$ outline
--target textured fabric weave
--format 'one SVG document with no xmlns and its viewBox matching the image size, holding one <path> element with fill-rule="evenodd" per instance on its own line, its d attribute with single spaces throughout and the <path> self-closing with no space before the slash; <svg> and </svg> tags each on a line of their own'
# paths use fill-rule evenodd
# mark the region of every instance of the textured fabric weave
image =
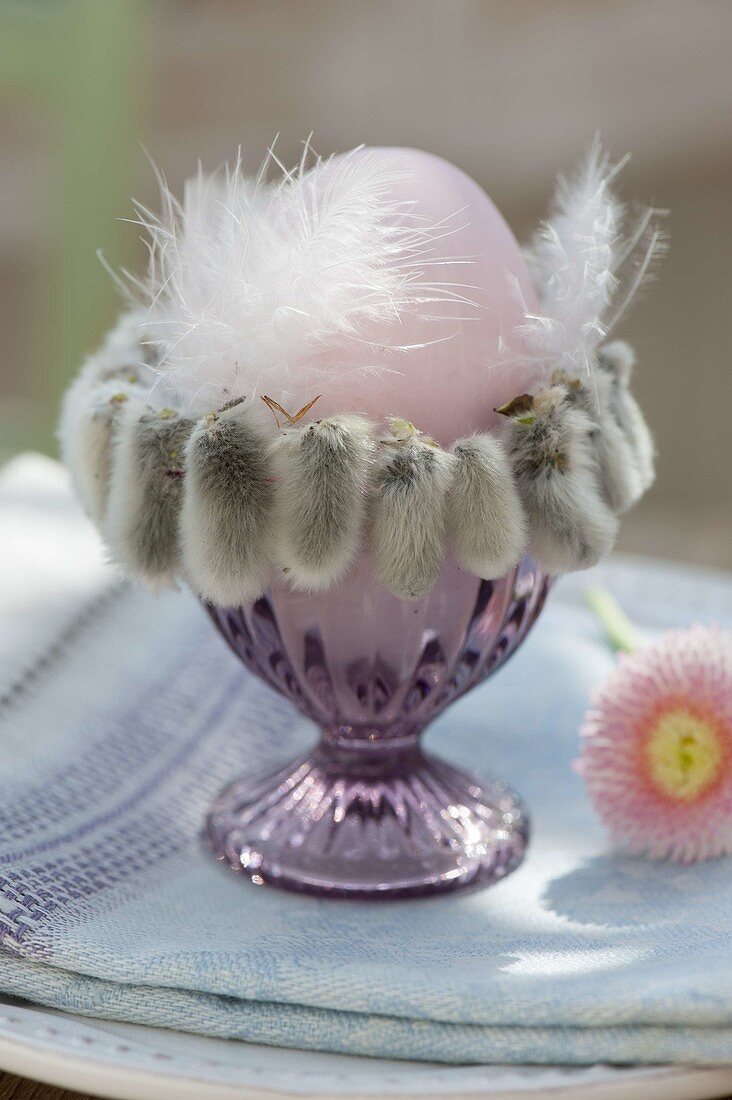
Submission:
<svg viewBox="0 0 732 1100">
<path fill-rule="evenodd" d="M 312 741 L 313 727 L 238 664 L 187 592 L 154 597 L 121 585 L 103 565 L 92 532 L 73 506 L 58 467 L 29 457 L 0 477 L 0 525 L 4 532 L 0 580 L 2 675 L 0 721 L 0 990 L 84 1014 L 296 1047 L 450 1062 L 732 1061 L 732 864 L 723 860 L 684 868 L 614 855 L 571 766 L 588 693 L 613 662 L 580 598 L 586 577 L 563 581 L 523 650 L 496 677 L 447 711 L 428 734 L 428 743 L 459 764 L 502 775 L 522 792 L 532 813 L 533 839 L 524 865 L 506 881 L 484 892 L 418 902 L 354 903 L 303 898 L 253 886 L 213 862 L 198 834 L 208 801 L 232 776 L 283 762 Z M 621 562 L 597 577 L 612 587 L 646 628 L 714 619 L 732 628 L 731 578 Z"/>
</svg>

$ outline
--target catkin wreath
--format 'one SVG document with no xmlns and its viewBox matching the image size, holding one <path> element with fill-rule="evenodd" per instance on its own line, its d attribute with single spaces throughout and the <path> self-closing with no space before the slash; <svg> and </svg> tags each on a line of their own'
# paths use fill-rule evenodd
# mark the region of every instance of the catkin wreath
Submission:
<svg viewBox="0 0 732 1100">
<path fill-rule="evenodd" d="M 398 226 L 399 210 L 385 208 L 383 167 L 363 159 L 324 167 L 357 212 L 341 242 L 341 223 L 333 224 L 342 263 L 325 268 L 306 310 L 279 310 L 277 288 L 297 281 L 291 269 L 307 255 L 313 196 L 303 198 L 304 178 L 288 174 L 277 189 L 281 213 L 274 222 L 262 188 L 231 172 L 224 180 L 201 176 L 181 206 L 166 193 L 163 219 L 147 219 L 153 257 L 148 282 L 136 285 L 146 303 L 127 309 L 98 352 L 88 359 L 65 397 L 60 429 L 62 451 L 83 503 L 125 573 L 156 588 L 182 577 L 205 601 L 231 607 L 259 597 L 279 572 L 296 588 L 316 593 L 343 580 L 362 549 L 370 551 L 381 583 L 400 598 L 416 600 L 430 592 L 448 555 L 470 573 L 490 580 L 507 574 L 527 552 L 550 574 L 589 568 L 614 546 L 619 515 L 632 506 L 654 481 L 654 455 L 651 435 L 629 387 L 634 358 L 627 343 L 605 340 L 646 276 L 661 239 L 650 210 L 631 226 L 609 187 L 617 172 L 596 145 L 575 181 L 559 185 L 553 212 L 526 252 L 542 314 L 525 313 L 524 344 L 544 383 L 495 410 L 505 415 L 504 431 L 469 435 L 444 449 L 415 425 L 395 416 L 379 424 L 354 410 L 318 420 L 317 397 L 291 416 L 271 396 L 232 391 L 232 349 L 246 345 L 248 358 L 272 364 L 270 393 L 278 391 L 283 352 L 305 337 L 305 321 L 325 333 L 413 304 L 415 282 L 403 260 L 405 252 L 421 255 L 430 233 Z M 207 389 L 228 397 L 202 412 L 200 393 Z M 232 288 L 246 260 L 247 294 L 243 303 Z M 232 235 L 231 225 L 245 229 L 246 252 Z M 293 233 L 304 225 L 301 254 Z"/>
<path fill-rule="evenodd" d="M 170 407 L 154 407 L 148 396 L 155 379 L 154 366 L 143 358 L 144 318 L 126 314 L 68 392 L 63 421 L 66 457 L 82 500 L 116 560 L 130 576 L 156 587 L 183 577 L 204 600 L 230 607 L 261 596 L 276 571 L 284 573 L 295 588 L 316 592 L 333 586 L 345 575 L 364 546 L 372 553 L 380 582 L 401 599 L 417 599 L 430 592 L 449 552 L 465 570 L 489 580 L 505 575 L 527 551 L 550 574 L 592 567 L 611 550 L 617 531 L 617 515 L 632 506 L 653 481 L 653 449 L 649 431 L 628 386 L 633 359 L 629 345 L 618 341 L 602 348 L 596 373 L 598 392 L 574 378 L 558 377 L 535 395 L 523 394 L 499 410 L 508 418 L 504 434 L 472 434 L 443 449 L 409 422 L 396 418 L 382 426 L 354 413 L 315 419 L 315 404 L 306 420 L 267 423 L 253 402 L 239 398 L 195 420 Z"/>
</svg>

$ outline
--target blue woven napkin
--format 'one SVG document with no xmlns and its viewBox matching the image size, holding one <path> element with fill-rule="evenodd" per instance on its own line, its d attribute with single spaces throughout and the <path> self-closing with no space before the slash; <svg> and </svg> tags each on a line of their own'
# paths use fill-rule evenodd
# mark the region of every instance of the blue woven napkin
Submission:
<svg viewBox="0 0 732 1100">
<path fill-rule="evenodd" d="M 532 815 L 533 841 L 523 866 L 507 880 L 484 892 L 409 903 L 353 903 L 312 899 L 252 886 L 215 863 L 203 848 L 198 834 L 209 799 L 233 776 L 283 762 L 313 740 L 314 728 L 236 662 L 190 595 L 171 592 L 156 599 L 115 582 L 101 567 L 85 587 L 67 560 L 88 550 L 90 535 L 55 473 L 54 489 L 19 507 L 17 492 L 0 494 L 0 520 L 13 519 L 15 586 L 5 586 L 0 653 L 17 622 L 23 639 L 36 624 L 26 663 L 15 660 L 0 712 L 0 989 L 45 1005 L 85 1014 L 286 1046 L 446 1062 L 719 1062 L 732 1060 L 732 864 L 723 860 L 681 868 L 613 854 L 570 765 L 589 692 L 614 661 L 580 600 L 582 579 L 559 584 L 533 634 L 504 671 L 443 714 L 428 734 L 428 744 L 458 763 L 507 778 L 525 797 Z M 600 578 L 619 594 L 641 625 L 653 627 L 713 618 L 732 627 L 732 578 L 623 563 L 606 567 Z M 22 538 L 56 522 L 56 532 L 29 568 Z M 54 602 L 49 579 L 68 571 Z"/>
</svg>

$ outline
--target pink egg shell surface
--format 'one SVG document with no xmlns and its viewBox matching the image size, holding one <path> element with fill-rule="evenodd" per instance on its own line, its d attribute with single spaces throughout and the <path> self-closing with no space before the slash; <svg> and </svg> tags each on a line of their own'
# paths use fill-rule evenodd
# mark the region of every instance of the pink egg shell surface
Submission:
<svg viewBox="0 0 732 1100">
<path fill-rule="evenodd" d="M 382 156 L 392 164 L 398 157 L 399 173 L 389 192 L 420 225 L 434 227 L 435 241 L 422 261 L 418 278 L 425 286 L 425 297 L 435 296 L 442 300 L 411 306 L 397 319 L 364 329 L 357 340 L 341 339 L 303 359 L 293 394 L 304 402 L 315 396 L 314 383 L 322 394 L 312 414 L 323 417 L 340 411 L 359 412 L 381 423 L 389 416 L 404 417 L 444 446 L 469 432 L 499 429 L 504 421 L 493 409 L 536 384 L 536 369 L 526 358 L 519 333 L 526 307 L 532 312 L 539 309 L 521 249 L 506 222 L 487 194 L 465 173 L 442 158 L 416 150 L 381 148 L 362 150 L 357 156 Z"/>
</svg>

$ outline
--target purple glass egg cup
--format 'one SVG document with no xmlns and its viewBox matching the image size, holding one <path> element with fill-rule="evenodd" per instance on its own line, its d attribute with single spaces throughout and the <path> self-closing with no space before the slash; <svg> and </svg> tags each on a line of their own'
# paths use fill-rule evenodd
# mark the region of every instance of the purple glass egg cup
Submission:
<svg viewBox="0 0 732 1100">
<path fill-rule="evenodd" d="M 463 694 L 495 672 L 520 645 L 541 611 L 550 581 L 528 557 L 513 572 L 497 581 L 482 581 L 448 564 L 430 595 L 414 603 L 398 600 L 377 583 L 367 560 L 337 589 L 317 595 L 298 593 L 279 581 L 259 600 L 232 610 L 206 606 L 218 630 L 246 666 L 282 694 L 321 728 L 317 747 L 271 774 L 239 777 L 217 797 L 206 820 L 206 838 L 216 857 L 255 882 L 331 897 L 378 899 L 422 896 L 469 887 L 486 886 L 513 871 L 522 859 L 528 839 L 528 820 L 518 798 L 502 781 L 477 777 L 423 751 L 419 740 L 427 724 Z"/>
</svg>

